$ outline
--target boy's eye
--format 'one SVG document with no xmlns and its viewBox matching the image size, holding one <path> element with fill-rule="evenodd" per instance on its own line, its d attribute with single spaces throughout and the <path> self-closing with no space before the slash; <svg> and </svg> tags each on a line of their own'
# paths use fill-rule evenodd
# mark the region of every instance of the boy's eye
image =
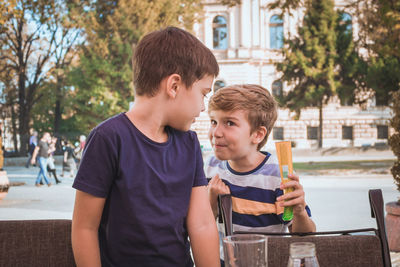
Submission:
<svg viewBox="0 0 400 267">
<path fill-rule="evenodd" d="M 227 125 L 230 126 L 234 126 L 235 124 L 235 123 L 231 121 L 227 121 Z"/>
<path fill-rule="evenodd" d="M 218 123 L 214 120 L 209 121 L 211 122 L 211 125 L 216 125 Z"/>
</svg>

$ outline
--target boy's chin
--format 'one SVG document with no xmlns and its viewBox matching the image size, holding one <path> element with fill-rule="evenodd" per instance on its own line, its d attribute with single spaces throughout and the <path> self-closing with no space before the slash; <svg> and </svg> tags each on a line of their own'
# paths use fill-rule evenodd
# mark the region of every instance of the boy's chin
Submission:
<svg viewBox="0 0 400 267">
<path fill-rule="evenodd" d="M 222 160 L 229 160 L 229 157 L 216 153 L 215 154 L 215 149 L 214 151 L 214 155 L 217 159 Z"/>
</svg>

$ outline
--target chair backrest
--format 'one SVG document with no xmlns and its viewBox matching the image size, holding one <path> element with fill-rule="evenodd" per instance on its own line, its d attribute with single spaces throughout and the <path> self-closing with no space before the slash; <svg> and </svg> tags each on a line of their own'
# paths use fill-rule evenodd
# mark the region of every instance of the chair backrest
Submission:
<svg viewBox="0 0 400 267">
<path fill-rule="evenodd" d="M 306 236 L 302 237 L 298 236 L 286 237 L 273 236 L 268 238 L 268 266 L 281 267 L 279 266 L 286 267 L 289 259 L 289 247 L 291 242 L 313 242 L 316 246 L 318 263 L 322 267 L 358 267 L 373 266 L 375 267 L 384 266 L 382 256 L 380 252 L 381 250 L 380 241 L 378 237 L 374 235 L 340 235 L 338 236 Z"/>
<path fill-rule="evenodd" d="M 375 217 L 377 222 L 377 229 L 370 228 L 366 229 L 358 229 L 343 231 L 338 231 L 307 233 L 257 233 L 271 236 L 268 242 L 269 266 L 286 266 L 289 253 L 289 247 L 290 243 L 300 241 L 310 241 L 315 243 L 317 248 L 317 256 L 321 266 L 378 266 L 391 267 L 391 262 L 384 222 L 383 203 L 382 191 L 378 189 L 369 190 L 369 197 L 372 217 Z M 222 220 L 224 223 L 226 235 L 249 233 L 247 232 L 234 232 L 232 222 L 232 203 L 230 195 L 219 195 L 219 211 L 222 216 Z M 365 234 L 365 232 L 372 232 L 375 234 Z M 349 235 L 352 233 L 357 233 L 357 235 Z"/>
<path fill-rule="evenodd" d="M 17 220 L 13 221 L 0 221 L 0 266 L 23 266 L 40 267 L 47 266 L 66 267 L 75 266 L 71 243 L 71 220 Z"/>
</svg>

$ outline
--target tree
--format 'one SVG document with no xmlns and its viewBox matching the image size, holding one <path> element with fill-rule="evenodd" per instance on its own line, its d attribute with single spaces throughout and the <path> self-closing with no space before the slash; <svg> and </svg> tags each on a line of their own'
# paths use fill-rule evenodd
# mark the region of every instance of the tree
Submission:
<svg viewBox="0 0 400 267">
<path fill-rule="evenodd" d="M 17 103 L 16 86 L 16 82 L 13 78 L 15 74 L 14 70 L 10 68 L 5 68 L 0 74 L 0 89 L 2 93 L 1 100 L 1 113 L 3 125 L 5 128 L 6 126 L 5 122 L 7 118 L 11 118 L 11 133 L 13 137 L 13 141 L 14 151 L 18 151 L 17 126 L 17 114 L 16 109 Z"/>
<path fill-rule="evenodd" d="M 267 7 L 270 9 L 277 9 L 281 10 L 282 14 L 287 13 L 291 14 L 291 11 L 296 9 L 303 5 L 303 1 L 301 0 L 276 0 L 276 1 L 269 4 L 268 5 Z"/>
<path fill-rule="evenodd" d="M 382 103 L 387 104 L 390 98 L 391 93 L 400 90 L 400 0 L 357 0 L 349 6 L 355 9 L 358 16 L 360 46 L 367 52 L 368 69 L 367 76 L 367 85 L 374 90 L 377 103 Z"/>
<path fill-rule="evenodd" d="M 0 59 L 5 70 L 14 69 L 15 73 L 17 96 L 18 132 L 20 136 L 21 144 L 21 153 L 26 154 L 29 135 L 29 124 L 32 107 L 39 97 L 37 94 L 37 89 L 45 77 L 45 67 L 52 53 L 52 41 L 55 35 L 49 35 L 49 40 L 42 40 L 40 37 L 41 32 L 45 30 L 43 26 L 42 21 L 46 19 L 45 14 L 46 5 L 40 7 L 36 2 L 26 1 L 19 1 L 5 23 L 6 30 L 0 34 L 0 43 L 2 52 L 7 51 L 7 54 L 2 54 Z"/>
<path fill-rule="evenodd" d="M 392 168 L 391 167 L 391 172 L 394 178 L 397 189 L 400 193 L 400 91 L 398 91 L 393 94 L 393 104 L 392 108 L 394 115 L 392 119 L 391 120 L 391 125 L 395 131 L 393 135 L 389 138 L 389 144 L 397 159 Z M 400 204 L 400 200 L 399 198 L 399 202 Z"/>
<path fill-rule="evenodd" d="M 16 5 L 16 0 L 7 0 L 9 1 L 4 1 L 0 2 L 0 31 L 4 31 L 6 29 L 5 25 L 8 20 L 12 15 L 14 13 L 14 9 Z"/>
<path fill-rule="evenodd" d="M 55 11 L 55 15 L 49 26 L 50 30 L 58 33 L 54 41 L 56 49 L 52 59 L 52 67 L 49 72 L 51 82 L 47 84 L 47 85 L 54 96 L 53 117 L 53 131 L 55 135 L 59 135 L 65 99 L 68 94 L 69 89 L 67 85 L 67 74 L 71 67 L 72 61 L 77 57 L 78 53 L 77 47 L 82 41 L 81 35 L 82 31 L 79 27 L 76 19 L 78 15 L 77 10 L 72 4 L 67 11 L 60 10 L 64 6 L 58 6 L 58 10 Z"/>
<path fill-rule="evenodd" d="M 130 101 L 133 101 L 133 91 L 131 59 L 132 55 L 132 49 L 143 34 L 170 25 L 179 26 L 190 30 L 196 20 L 200 19 L 201 9 L 200 0 L 166 0 L 152 1 L 132 0 L 104 1 L 85 1 L 81 11 L 82 17 L 82 24 L 85 29 L 86 42 L 81 51 L 78 64 L 69 75 L 70 86 L 74 88 L 74 98 L 73 105 L 67 108 L 66 113 L 71 114 L 66 119 L 70 125 L 76 125 L 81 133 L 86 133 L 101 121 L 117 113 L 127 110 Z"/>
<path fill-rule="evenodd" d="M 359 93 L 361 91 L 367 91 L 367 62 L 359 55 L 357 45 L 354 41 L 353 34 L 352 17 L 347 13 L 341 10 L 338 10 L 335 33 L 336 35 L 336 53 L 337 55 L 335 63 L 335 70 L 336 92 L 342 104 L 347 105 L 355 103 L 362 103 L 364 100 Z"/>
<path fill-rule="evenodd" d="M 8 15 L 0 34 L 0 46 L 1 50 L 0 65 L 3 69 L 8 71 L 12 69 L 14 87 L 8 88 L 15 90 L 14 98 L 7 98 L 16 102 L 7 104 L 16 112 L 18 132 L 21 141 L 20 151 L 22 155 L 26 154 L 30 128 L 32 120 L 32 110 L 42 100 L 51 106 L 51 101 L 44 92 L 43 86 L 49 84 L 51 80 L 57 85 L 52 88 L 59 91 L 61 86 L 61 73 L 71 61 L 71 54 L 78 31 L 68 18 L 69 11 L 63 1 L 51 0 L 32 1 L 24 0 L 8 0 L 7 7 L 12 5 L 13 9 L 7 9 Z M 60 118 L 60 111 L 56 108 L 54 112 L 56 118 Z M 58 94 L 56 101 L 61 99 L 62 95 Z M 0 83 L 5 86 L 5 80 L 1 79 Z"/>
<path fill-rule="evenodd" d="M 310 106 L 318 106 L 319 112 L 318 147 L 322 147 L 323 107 L 334 94 L 336 89 L 335 78 L 336 42 L 336 36 L 335 32 L 337 15 L 334 9 L 334 4 L 332 0 L 312 0 L 307 2 L 303 24 L 298 29 L 298 36 L 284 42 L 288 45 L 283 50 L 284 61 L 277 64 L 277 69 L 283 73 L 282 79 L 294 87 L 288 94 L 285 99 L 287 107 L 299 114 L 302 108 Z"/>
</svg>

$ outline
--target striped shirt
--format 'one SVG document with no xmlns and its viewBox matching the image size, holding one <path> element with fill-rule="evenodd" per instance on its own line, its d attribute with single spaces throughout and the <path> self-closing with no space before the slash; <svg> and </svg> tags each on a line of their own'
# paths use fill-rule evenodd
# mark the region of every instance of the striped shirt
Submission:
<svg viewBox="0 0 400 267">
<path fill-rule="evenodd" d="M 233 231 L 275 232 L 288 232 L 288 227 L 293 221 L 283 221 L 282 217 L 283 213 L 283 208 L 276 199 L 284 193 L 280 188 L 281 179 L 278 161 L 276 157 L 267 152 L 260 152 L 265 155 L 265 159 L 254 169 L 248 172 L 237 172 L 230 167 L 227 161 L 222 161 L 213 156 L 211 156 L 205 165 L 205 169 L 206 177 L 211 178 L 218 174 L 224 183 L 230 188 L 232 200 L 232 217 Z M 223 261 L 223 251 L 222 240 L 224 236 L 224 227 L 222 223 L 218 223 L 218 228 L 220 239 L 220 256 Z M 311 212 L 308 206 L 306 206 L 307 213 L 311 218 Z"/>
<path fill-rule="evenodd" d="M 261 152 L 266 155 L 262 163 L 254 169 L 248 172 L 237 172 L 230 167 L 227 161 L 221 161 L 212 156 L 206 164 L 206 177 L 212 178 L 217 174 L 230 189 L 232 198 L 232 222 L 234 231 L 281 232 L 286 232 L 287 228 L 291 221 L 286 222 L 282 220 L 283 209 L 275 199 L 284 193 L 280 188 L 281 181 L 278 162 L 276 158 L 267 152 Z M 220 231 L 224 229 L 223 225 L 219 225 Z"/>
</svg>

